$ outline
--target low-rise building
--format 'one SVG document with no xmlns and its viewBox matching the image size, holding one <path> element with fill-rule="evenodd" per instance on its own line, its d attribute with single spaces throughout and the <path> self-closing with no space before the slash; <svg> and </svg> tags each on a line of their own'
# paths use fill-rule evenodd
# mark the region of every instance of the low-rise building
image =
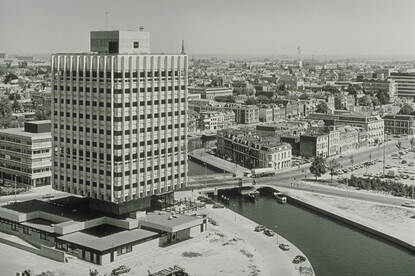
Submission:
<svg viewBox="0 0 415 276">
<path fill-rule="evenodd" d="M 198 125 L 200 130 L 218 130 L 222 129 L 227 128 L 235 122 L 235 114 L 233 111 L 229 111 L 217 112 L 212 111 L 208 112 L 201 112 L 199 115 L 199 123 Z"/>
<path fill-rule="evenodd" d="M 0 130 L 0 178 L 3 184 L 11 184 L 26 185 L 34 187 L 50 184 L 51 176 L 51 157 L 52 151 L 51 124 L 48 119 L 47 121 L 37 121 L 25 122 L 24 128 L 18 128 L 4 129 Z"/>
<path fill-rule="evenodd" d="M 362 128 L 366 133 L 367 141 L 368 145 L 380 144 L 384 142 L 384 120 L 378 115 L 372 115 L 348 113 L 334 114 L 327 114 L 313 113 L 308 116 L 308 119 L 319 120 L 324 121 L 326 126 L 335 126 L 348 125 Z"/>
<path fill-rule="evenodd" d="M 257 106 L 253 105 L 238 105 L 240 106 L 235 106 L 234 110 L 235 114 L 235 119 L 236 123 L 243 124 L 247 124 L 258 123 L 259 121 L 259 109 Z"/>
<path fill-rule="evenodd" d="M 398 114 L 396 115 L 387 115 L 383 117 L 384 122 L 385 126 L 385 133 L 391 134 L 408 135 L 412 135 L 415 133 L 414 128 L 415 130 L 415 116 L 413 115 L 404 115 Z"/>
<path fill-rule="evenodd" d="M 233 90 L 232 88 L 222 87 L 189 87 L 188 90 L 189 95 L 192 94 L 199 94 L 201 99 L 212 99 L 212 100 L 219 96 L 223 97 L 225 96 L 229 96 L 233 95 Z"/>
<path fill-rule="evenodd" d="M 267 136 L 261 136 L 254 132 L 249 131 L 226 129 L 217 132 L 217 151 L 222 157 L 231 159 L 232 161 L 250 169 L 255 168 L 271 168 L 278 170 L 291 167 L 292 150 L 290 144 L 286 143 L 280 143 L 279 138 Z"/>
<path fill-rule="evenodd" d="M 384 92 L 388 94 L 391 100 L 394 98 L 397 92 L 397 86 L 396 82 L 392 79 L 386 79 L 388 80 L 380 79 L 364 79 L 362 83 L 362 87 L 365 94 L 368 94 L 375 95 L 379 92 Z"/>
<path fill-rule="evenodd" d="M 339 134 L 338 153 L 341 154 L 345 154 L 353 151 L 359 148 L 359 128 L 348 126 L 343 126 L 336 128 L 339 130 Z"/>
</svg>

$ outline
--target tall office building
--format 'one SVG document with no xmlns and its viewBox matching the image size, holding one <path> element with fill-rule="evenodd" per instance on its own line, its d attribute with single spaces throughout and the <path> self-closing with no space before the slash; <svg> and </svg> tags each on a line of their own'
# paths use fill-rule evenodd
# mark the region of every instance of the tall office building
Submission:
<svg viewBox="0 0 415 276">
<path fill-rule="evenodd" d="M 403 97 L 414 98 L 415 96 L 415 73 L 404 73 L 392 72 L 389 78 L 393 80 L 397 83 L 397 96 L 399 97 Z"/>
<path fill-rule="evenodd" d="M 149 34 L 141 29 L 132 31 L 103 31 L 91 32 L 91 53 L 67 54 L 54 54 L 51 61 L 53 90 L 52 119 L 52 130 L 54 151 L 53 162 L 53 188 L 89 198 L 90 207 L 118 215 L 149 208 L 151 203 L 160 199 L 171 200 L 174 190 L 184 187 L 187 182 L 187 76 L 188 59 L 186 55 L 150 54 Z"/>
</svg>

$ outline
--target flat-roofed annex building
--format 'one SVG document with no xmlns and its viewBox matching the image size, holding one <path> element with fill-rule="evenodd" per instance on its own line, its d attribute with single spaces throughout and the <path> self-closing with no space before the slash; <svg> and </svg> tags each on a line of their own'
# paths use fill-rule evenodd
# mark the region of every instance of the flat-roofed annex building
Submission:
<svg viewBox="0 0 415 276">
<path fill-rule="evenodd" d="M 0 180 L 2 184 L 22 185 L 26 185 L 34 187 L 38 186 L 49 185 L 51 178 L 51 162 L 52 148 L 50 127 L 51 127 L 49 119 L 42 121 L 37 121 L 25 122 L 24 128 L 12 128 L 0 130 Z"/>
<path fill-rule="evenodd" d="M 52 54 L 52 127 L 53 143 L 56 149 L 54 159 L 53 188 L 90 198 L 91 208 L 95 208 L 119 215 L 148 208 L 153 195 L 170 194 L 176 189 L 184 187 L 187 182 L 187 76 L 188 59 L 186 55 L 149 54 L 149 35 L 141 31 L 104 31 L 91 33 L 91 53 L 67 54 Z"/>
</svg>

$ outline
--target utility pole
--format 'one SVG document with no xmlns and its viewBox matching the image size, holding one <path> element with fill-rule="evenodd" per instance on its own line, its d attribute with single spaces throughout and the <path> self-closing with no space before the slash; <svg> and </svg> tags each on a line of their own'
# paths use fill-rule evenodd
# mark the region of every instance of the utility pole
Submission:
<svg viewBox="0 0 415 276">
<path fill-rule="evenodd" d="M 105 30 L 108 30 L 109 25 L 108 27 L 109 17 L 109 13 L 107 10 L 105 13 Z"/>
<path fill-rule="evenodd" d="M 15 176 L 15 179 L 14 192 L 15 204 L 16 202 L 17 198 L 16 200 L 17 192 L 17 176 Z"/>
<path fill-rule="evenodd" d="M 386 161 L 385 156 L 386 144 L 385 135 L 387 134 L 384 134 L 384 139 L 383 154 L 383 175 L 385 175 L 385 159 Z"/>
</svg>

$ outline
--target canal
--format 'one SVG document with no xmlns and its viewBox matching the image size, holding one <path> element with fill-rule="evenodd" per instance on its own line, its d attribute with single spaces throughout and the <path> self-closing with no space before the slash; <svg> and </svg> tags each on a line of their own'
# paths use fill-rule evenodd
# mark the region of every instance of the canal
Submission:
<svg viewBox="0 0 415 276">
<path fill-rule="evenodd" d="M 415 276 L 415 256 L 409 252 L 361 231 L 297 206 L 289 204 L 282 205 L 275 201 L 271 195 L 261 195 L 254 203 L 235 195 L 230 198 L 229 208 L 254 221 L 275 230 L 296 245 L 310 259 L 317 276 Z M 204 174 L 204 168 L 190 165 L 190 169 L 199 168 L 198 174 Z"/>
</svg>

